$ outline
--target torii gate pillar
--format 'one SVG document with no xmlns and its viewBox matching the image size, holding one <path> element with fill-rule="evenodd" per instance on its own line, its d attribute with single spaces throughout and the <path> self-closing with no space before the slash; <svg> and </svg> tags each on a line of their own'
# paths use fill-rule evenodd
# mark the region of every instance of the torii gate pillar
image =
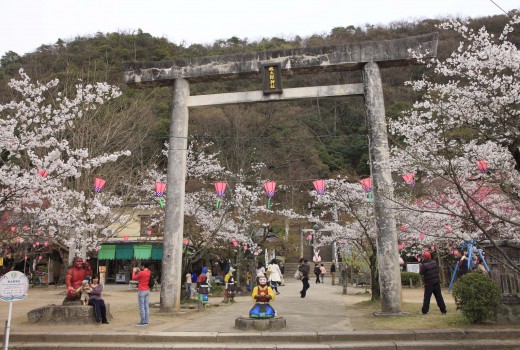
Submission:
<svg viewBox="0 0 520 350">
<path fill-rule="evenodd" d="M 377 239 L 377 250 L 379 279 L 381 294 L 381 314 L 395 314 L 401 312 L 401 284 L 395 214 L 392 209 L 393 189 L 389 162 L 390 162 L 383 92 L 379 66 L 374 62 L 369 62 L 362 69 L 365 102 L 366 120 L 369 142 L 370 168 L 372 176 L 374 193 L 373 202 L 376 221 Z"/>
</svg>

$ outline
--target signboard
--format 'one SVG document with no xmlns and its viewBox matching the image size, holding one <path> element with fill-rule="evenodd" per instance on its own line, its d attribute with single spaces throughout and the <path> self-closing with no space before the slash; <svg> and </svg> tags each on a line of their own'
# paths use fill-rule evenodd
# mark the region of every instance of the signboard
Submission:
<svg viewBox="0 0 520 350">
<path fill-rule="evenodd" d="M 266 94 L 278 93 L 282 93 L 281 69 L 278 63 L 273 63 L 271 64 L 267 64 L 263 66 L 264 71 L 263 72 L 263 93 Z"/>
<path fill-rule="evenodd" d="M 408 272 L 412 272 L 419 273 L 419 264 L 417 263 L 407 263 L 406 267 L 407 271 Z"/>
<path fill-rule="evenodd" d="M 18 271 L 11 271 L 3 275 L 0 279 L 0 300 L 5 301 L 16 301 L 25 299 L 27 296 L 27 292 L 29 288 L 29 282 L 26 276 L 22 272 Z"/>
</svg>

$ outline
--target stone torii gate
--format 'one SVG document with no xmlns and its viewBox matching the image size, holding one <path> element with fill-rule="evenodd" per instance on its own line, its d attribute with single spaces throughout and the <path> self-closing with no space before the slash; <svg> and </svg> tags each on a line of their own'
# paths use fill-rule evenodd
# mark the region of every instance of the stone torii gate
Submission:
<svg viewBox="0 0 520 350">
<path fill-rule="evenodd" d="M 165 230 L 163 240 L 162 278 L 160 294 L 161 311 L 180 311 L 182 247 L 183 236 L 189 107 L 289 100 L 308 98 L 355 95 L 364 95 L 369 144 L 370 166 L 373 182 L 373 203 L 376 220 L 379 278 L 381 290 L 381 315 L 392 315 L 401 313 L 401 288 L 396 223 L 392 210 L 393 190 L 389 161 L 389 152 L 383 93 L 379 68 L 410 65 L 415 63 L 409 49 L 423 53 L 428 57 L 436 57 L 438 33 L 385 41 L 356 43 L 322 47 L 260 52 L 237 55 L 202 57 L 182 61 L 138 62 L 124 62 L 124 80 L 129 86 L 140 88 L 160 86 L 173 86 L 173 108 L 171 116 L 168 157 L 165 217 Z M 283 89 L 281 85 L 282 72 L 293 74 L 316 74 L 322 72 L 338 72 L 362 69 L 363 82 L 358 84 L 306 87 Z M 258 80 L 262 73 L 264 77 L 263 90 L 205 95 L 190 95 L 190 83 L 199 83 L 248 78 Z"/>
</svg>

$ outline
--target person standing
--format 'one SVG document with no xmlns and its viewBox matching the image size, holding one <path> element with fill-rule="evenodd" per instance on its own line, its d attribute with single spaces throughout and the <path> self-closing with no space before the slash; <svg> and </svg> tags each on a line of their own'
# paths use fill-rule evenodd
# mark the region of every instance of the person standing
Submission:
<svg viewBox="0 0 520 350">
<path fill-rule="evenodd" d="M 140 315 L 140 323 L 136 324 L 136 326 L 148 326 L 149 320 L 149 298 L 150 294 L 149 283 L 151 277 L 151 273 L 149 269 L 149 263 L 143 263 L 142 265 L 143 269 L 141 271 L 138 267 L 134 267 L 132 275 L 132 280 L 138 280 L 138 300 Z"/>
<path fill-rule="evenodd" d="M 458 252 L 457 250 L 458 268 L 457 275 L 459 279 L 464 275 L 469 272 L 468 261 L 467 257 L 465 256 L 463 252 L 459 250 Z"/>
<path fill-rule="evenodd" d="M 272 288 L 278 296 L 280 294 L 278 290 L 278 285 L 280 285 L 282 280 L 282 275 L 281 271 L 279 267 L 276 263 L 276 259 L 273 259 L 268 266 L 267 270 L 268 278 L 270 282 Z"/>
<path fill-rule="evenodd" d="M 266 276 L 266 271 L 264 266 L 262 262 L 258 262 L 256 270 L 256 276 L 262 275 Z"/>
<path fill-rule="evenodd" d="M 302 283 L 302 290 L 300 291 L 301 297 L 301 298 L 305 298 L 307 290 L 310 288 L 309 279 L 310 267 L 307 262 L 308 262 L 308 260 L 303 258 L 300 258 L 300 264 L 298 267 L 298 271 L 301 273 L 302 277 L 301 279 Z"/>
<path fill-rule="evenodd" d="M 335 260 L 333 260 L 331 266 L 330 270 L 332 282 L 332 285 L 335 285 L 335 278 L 336 268 L 336 264 Z"/>
<path fill-rule="evenodd" d="M 191 298 L 191 294 L 192 294 L 191 290 L 192 282 L 192 274 L 189 272 L 187 272 L 186 277 L 185 275 L 186 279 L 185 285 L 187 298 L 189 301 Z"/>
<path fill-rule="evenodd" d="M 431 259 L 431 252 L 424 252 L 422 256 L 423 256 L 423 261 L 419 265 L 420 274 L 423 275 L 424 287 L 425 287 L 424 294 L 423 305 L 421 310 L 423 315 L 427 314 L 429 310 L 431 296 L 432 294 L 435 296 L 436 302 L 442 314 L 446 316 L 446 306 L 441 293 L 440 280 L 438 267 L 436 262 Z"/>
<path fill-rule="evenodd" d="M 109 324 L 106 313 L 106 306 L 104 301 L 101 296 L 103 289 L 103 285 L 99 283 L 99 277 L 96 273 L 92 277 L 92 282 L 89 287 L 89 288 L 85 290 L 89 295 L 88 305 L 93 306 L 94 310 L 94 314 L 96 322 L 101 322 L 104 324 Z"/>
</svg>

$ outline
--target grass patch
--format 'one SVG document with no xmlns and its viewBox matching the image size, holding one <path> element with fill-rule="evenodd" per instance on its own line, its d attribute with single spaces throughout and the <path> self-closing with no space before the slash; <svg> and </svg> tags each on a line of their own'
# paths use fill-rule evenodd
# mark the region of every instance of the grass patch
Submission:
<svg viewBox="0 0 520 350">
<path fill-rule="evenodd" d="M 430 307 L 430 311 L 428 315 L 422 315 L 421 312 L 422 303 L 403 303 L 402 307 L 402 311 L 411 314 L 406 316 L 375 317 L 373 313 L 381 311 L 381 303 L 368 300 L 351 305 L 347 307 L 347 313 L 351 322 L 352 326 L 355 330 L 379 330 L 383 329 L 388 330 L 425 329 L 454 329 L 473 327 L 465 319 L 455 308 L 453 305 L 449 305 L 447 311 L 447 316 L 442 315 L 434 303 Z"/>
</svg>

